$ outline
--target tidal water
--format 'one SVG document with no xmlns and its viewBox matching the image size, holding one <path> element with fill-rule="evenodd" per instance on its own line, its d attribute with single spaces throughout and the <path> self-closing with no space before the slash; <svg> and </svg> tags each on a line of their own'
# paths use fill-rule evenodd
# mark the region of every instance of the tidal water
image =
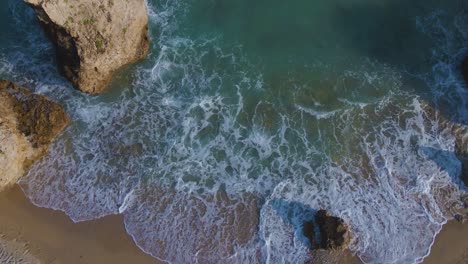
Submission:
<svg viewBox="0 0 468 264">
<path fill-rule="evenodd" d="M 174 263 L 304 263 L 310 260 L 308 240 L 302 235 L 301 225 L 319 209 L 327 209 L 350 224 L 353 238 L 350 248 L 364 263 L 419 263 L 429 253 L 434 237 L 462 204 L 467 190 L 459 179 L 461 165 L 454 153 L 454 137 L 439 124 L 443 118 L 462 125 L 468 124 L 468 93 L 457 70 L 458 63 L 468 52 L 468 5 L 466 1 L 404 0 L 170 0 L 148 0 L 152 46 L 148 59 L 119 72 L 107 93 L 91 97 L 77 91 L 57 72 L 54 49 L 41 30 L 32 11 L 20 0 L 5 0 L 0 5 L 0 78 L 10 79 L 63 104 L 74 122 L 53 144 L 49 155 L 35 165 L 20 181 L 23 190 L 35 205 L 65 211 L 75 222 L 123 213 L 127 230 L 141 249 L 159 259 Z"/>
</svg>

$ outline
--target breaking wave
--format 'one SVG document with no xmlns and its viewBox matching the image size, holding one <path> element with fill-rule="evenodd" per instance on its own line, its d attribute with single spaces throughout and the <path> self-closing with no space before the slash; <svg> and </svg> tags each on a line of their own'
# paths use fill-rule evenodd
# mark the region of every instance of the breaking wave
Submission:
<svg viewBox="0 0 468 264">
<path fill-rule="evenodd" d="M 462 204 L 466 189 L 459 178 L 461 165 L 454 153 L 454 138 L 440 122 L 448 115 L 455 122 L 464 124 L 468 121 L 467 94 L 456 71 L 457 63 L 467 51 L 466 15 L 451 17 L 441 11 L 416 20 L 419 29 L 434 42 L 432 68 L 426 72 L 411 73 L 368 59 L 343 70 L 316 62 L 303 71 L 304 76 L 320 73 L 321 81 L 295 79 L 295 73 L 277 89 L 272 82 L 244 53 L 241 45 L 224 46 L 220 36 L 187 37 L 180 25 L 194 3 L 174 1 L 149 1 L 152 51 L 148 59 L 116 78 L 114 90 L 98 97 L 90 97 L 74 91 L 58 74 L 54 65 L 52 48 L 34 21 L 34 15 L 21 3 L 11 0 L 12 22 L 24 36 L 18 40 L 12 38 L 9 50 L 0 49 L 0 76 L 15 80 L 63 103 L 75 122 L 53 144 L 49 155 L 33 166 L 29 173 L 19 181 L 23 189 L 35 205 L 64 211 L 75 221 L 83 221 L 123 213 L 127 230 L 139 247 L 156 258 L 174 263 L 214 263 L 222 259 L 229 263 L 302 263 L 310 258 L 307 241 L 301 231 L 302 221 L 311 219 L 315 209 L 326 209 L 350 223 L 353 235 L 351 249 L 366 263 L 417 263 L 427 256 L 435 236 Z M 417 88 L 408 89 L 408 75 L 430 87 L 420 94 Z M 448 113 L 427 109 L 443 109 L 446 104 L 452 105 Z"/>
</svg>

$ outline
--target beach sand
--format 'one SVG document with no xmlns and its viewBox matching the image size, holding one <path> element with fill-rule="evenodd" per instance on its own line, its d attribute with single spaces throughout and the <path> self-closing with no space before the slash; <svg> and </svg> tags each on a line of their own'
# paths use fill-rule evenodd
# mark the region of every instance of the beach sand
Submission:
<svg viewBox="0 0 468 264">
<path fill-rule="evenodd" d="M 468 223 L 461 223 L 454 220 L 446 224 L 436 238 L 435 242 L 432 248 L 431 253 L 424 261 L 423 264 L 468 264 Z"/>
<path fill-rule="evenodd" d="M 30 262 L 36 260 L 40 263 L 53 264 L 87 264 L 102 263 L 125 264 L 131 263 L 146 264 L 154 264 L 163 263 L 151 257 L 140 250 L 125 231 L 123 223 L 123 217 L 119 215 L 109 216 L 96 220 L 78 223 L 73 223 L 63 212 L 37 207 L 31 204 L 17 185 L 15 187 L 0 194 L 0 259 L 5 258 L 5 250 L 15 259 L 21 258 Z M 431 255 L 422 264 L 461 264 L 468 263 L 468 224 L 462 224 L 452 220 L 443 229 L 436 239 Z M 357 264 L 361 262 L 347 250 L 332 256 L 326 252 L 323 257 L 315 258 L 314 263 L 322 262 L 320 259 L 336 263 Z"/>
<path fill-rule="evenodd" d="M 136 263 L 141 264 L 153 264 L 162 263 L 151 257 L 140 250 L 125 231 L 122 216 L 108 216 L 101 219 L 86 222 L 74 223 L 62 212 L 37 207 L 31 204 L 17 185 L 12 189 L 0 193 L 0 246 L 19 247 L 14 255 L 21 255 L 21 251 L 26 254 L 28 258 L 32 257 L 38 259 L 40 263 L 53 264 L 92 264 L 96 263 L 101 264 L 105 263 L 120 264 Z M 2 251 L 0 248 L 0 258 Z"/>
</svg>

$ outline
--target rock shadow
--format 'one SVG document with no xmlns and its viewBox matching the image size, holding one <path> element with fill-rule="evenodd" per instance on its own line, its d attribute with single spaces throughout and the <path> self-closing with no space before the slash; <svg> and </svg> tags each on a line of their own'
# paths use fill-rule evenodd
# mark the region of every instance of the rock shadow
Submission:
<svg viewBox="0 0 468 264">
<path fill-rule="evenodd" d="M 271 202 L 272 209 L 273 208 L 284 222 L 291 224 L 294 230 L 294 236 L 301 242 L 308 247 L 312 249 L 312 245 L 310 239 L 306 236 L 304 231 L 310 231 L 310 226 L 304 225 L 304 223 L 312 221 L 317 213 L 317 210 L 310 207 L 301 203 L 280 199 L 276 199 Z M 319 235 L 320 234 L 316 233 L 316 239 L 319 239 Z"/>
</svg>

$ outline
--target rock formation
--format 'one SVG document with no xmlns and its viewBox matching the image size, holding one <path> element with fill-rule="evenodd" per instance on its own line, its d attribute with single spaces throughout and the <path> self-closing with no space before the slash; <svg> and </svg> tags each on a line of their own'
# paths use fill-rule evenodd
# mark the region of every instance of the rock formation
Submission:
<svg viewBox="0 0 468 264">
<path fill-rule="evenodd" d="M 3 171 L 0 175 L 0 190 L 16 182 L 16 180 L 24 174 L 32 163 L 40 158 L 48 152 L 48 144 L 69 124 L 70 119 L 60 105 L 40 95 L 32 94 L 27 90 L 7 81 L 0 80 L 0 167 Z"/>
<path fill-rule="evenodd" d="M 125 65 L 143 58 L 147 55 L 149 47 L 147 7 L 144 0 L 133 0 L 129 1 L 119 0 L 24 0 L 35 9 L 38 19 L 57 49 L 57 58 L 60 70 L 78 89 L 86 93 L 95 94 L 102 92 L 109 82 L 113 73 Z"/>
<path fill-rule="evenodd" d="M 345 249 L 349 245 L 350 241 L 350 234 L 348 225 L 344 222 L 341 218 L 333 216 L 325 210 L 319 210 L 315 216 L 315 221 L 306 221 L 304 224 L 304 235 L 310 240 L 312 249 L 340 250 Z M 317 232 L 320 236 L 316 237 Z"/>
</svg>

